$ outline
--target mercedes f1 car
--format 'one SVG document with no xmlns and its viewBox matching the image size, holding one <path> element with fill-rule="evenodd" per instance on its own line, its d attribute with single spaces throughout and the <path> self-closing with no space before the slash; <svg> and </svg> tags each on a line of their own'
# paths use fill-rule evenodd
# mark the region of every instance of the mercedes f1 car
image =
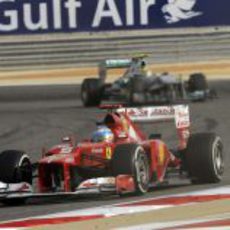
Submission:
<svg viewBox="0 0 230 230">
<path fill-rule="evenodd" d="M 104 105 L 102 109 L 107 109 L 108 111 L 102 121 L 100 121 L 98 130 L 94 132 L 90 138 L 81 142 L 75 144 L 70 137 L 64 137 L 61 143 L 43 152 L 41 159 L 35 164 L 31 163 L 28 155 L 22 151 L 14 150 L 9 150 L 3 151 L 0 155 L 0 201 L 7 203 L 24 202 L 28 197 L 62 196 L 85 194 L 140 194 L 145 194 L 150 187 L 158 186 L 166 182 L 171 174 L 178 177 L 185 177 L 190 179 L 194 183 L 215 183 L 221 181 L 224 170 L 223 146 L 220 137 L 213 133 L 202 133 L 190 134 L 190 128 L 189 109 L 187 105 L 164 106 L 136 108 L 126 108 L 115 105 Z M 168 147 L 159 134 L 154 133 L 147 137 L 138 127 L 139 122 L 156 122 L 174 120 L 179 140 L 178 146 L 172 149 Z M 33 169 L 36 165 L 37 170 L 36 187 L 34 183 Z M 34 191 L 37 187 L 38 191 Z"/>
<path fill-rule="evenodd" d="M 185 100 L 198 101 L 203 101 L 207 99 L 216 97 L 216 92 L 209 89 L 205 75 L 201 73 L 195 73 L 190 75 L 189 80 L 185 82 L 180 78 L 172 75 L 168 73 L 164 73 L 160 75 L 153 74 L 145 69 L 146 64 L 145 59 L 145 54 L 128 59 L 114 59 L 102 61 L 99 65 L 99 78 L 88 78 L 83 81 L 81 88 L 81 96 L 84 106 L 98 106 L 102 100 L 113 100 L 117 101 L 119 100 L 125 102 L 130 105 L 137 104 L 162 104 L 180 102 Z M 111 84 L 106 84 L 107 73 L 109 69 L 119 69 L 122 68 L 128 68 L 123 75 Z"/>
</svg>

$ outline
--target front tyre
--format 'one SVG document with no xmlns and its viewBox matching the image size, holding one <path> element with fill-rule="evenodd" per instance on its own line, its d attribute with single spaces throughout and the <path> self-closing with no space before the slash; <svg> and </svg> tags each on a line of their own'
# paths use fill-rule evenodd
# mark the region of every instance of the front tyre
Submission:
<svg viewBox="0 0 230 230">
<path fill-rule="evenodd" d="M 224 160 L 223 145 L 220 137 L 213 133 L 198 133 L 192 135 L 189 139 L 188 144 L 185 155 L 186 163 L 189 175 L 193 183 L 216 183 L 221 181 L 223 176 L 224 170 Z"/>
<path fill-rule="evenodd" d="M 32 166 L 29 157 L 24 152 L 16 150 L 5 150 L 7 151 L 3 151 L 0 155 L 0 181 L 4 182 L 5 183 L 15 183 L 26 182 L 30 184 L 32 184 Z"/>
<path fill-rule="evenodd" d="M 148 190 L 150 177 L 149 170 L 149 160 L 145 152 L 142 147 L 135 144 L 124 144 L 117 146 L 114 152 L 113 158 L 112 161 L 112 170 L 113 176 L 124 175 L 133 175 L 136 190 L 135 193 L 141 195 L 141 194 L 145 194 Z"/>
<path fill-rule="evenodd" d="M 26 182 L 32 185 L 32 165 L 28 156 L 24 152 L 16 150 L 6 150 L 8 151 L 3 151 L 0 155 L 0 181 L 6 183 L 17 183 Z M 26 199 L 27 198 L 12 198 L 7 200 L 3 200 L 2 202 L 7 205 L 21 205 L 25 203 Z"/>
</svg>

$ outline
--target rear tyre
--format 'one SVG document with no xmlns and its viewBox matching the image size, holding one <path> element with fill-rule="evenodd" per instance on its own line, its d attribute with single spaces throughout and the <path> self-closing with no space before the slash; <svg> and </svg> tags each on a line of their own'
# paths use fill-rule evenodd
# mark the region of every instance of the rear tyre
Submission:
<svg viewBox="0 0 230 230">
<path fill-rule="evenodd" d="M 32 166 L 29 158 L 24 152 L 15 150 L 9 150 L 2 152 L 0 155 L 0 181 L 1 181 L 5 183 L 15 183 L 26 182 L 30 184 L 32 184 Z M 14 198 L 12 199 L 3 201 L 4 204 L 9 205 L 20 205 L 25 203 L 26 199 L 27 198 Z"/>
<path fill-rule="evenodd" d="M 91 78 L 93 79 L 85 79 L 82 84 L 81 89 L 81 98 L 84 106 L 88 107 L 91 106 L 96 106 L 100 105 L 102 97 L 101 92 L 101 84 L 99 79 L 95 79 Z"/>
<path fill-rule="evenodd" d="M 188 81 L 188 91 L 191 92 L 200 91 L 204 91 L 208 89 L 208 84 L 206 78 L 206 76 L 204 74 L 200 73 L 193 73 L 195 74 L 191 74 Z"/>
<path fill-rule="evenodd" d="M 193 183 L 216 183 L 222 180 L 222 178 L 224 171 L 224 160 L 223 145 L 220 138 L 213 133 L 199 133 L 197 134 L 193 134 L 189 139 L 187 148 L 185 152 L 185 156 L 187 169 L 192 182 Z"/>
<path fill-rule="evenodd" d="M 139 195 L 144 194 L 148 191 L 150 177 L 149 170 L 149 160 L 147 156 L 142 147 L 135 144 L 124 144 L 117 146 L 114 152 L 113 158 L 112 161 L 112 170 L 113 176 L 124 175 L 133 175 L 136 190 L 135 193 Z"/>
</svg>

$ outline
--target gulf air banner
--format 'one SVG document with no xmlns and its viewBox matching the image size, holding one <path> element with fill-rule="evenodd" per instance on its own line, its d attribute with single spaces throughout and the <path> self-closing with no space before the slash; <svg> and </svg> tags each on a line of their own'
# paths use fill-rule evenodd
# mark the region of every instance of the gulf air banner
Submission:
<svg viewBox="0 0 230 230">
<path fill-rule="evenodd" d="M 62 32 L 106 31 L 121 30 L 143 29 L 166 28 L 189 27 L 215 26 L 230 25 L 230 18 L 229 14 L 230 8 L 230 0 L 0 0 L 0 34 L 18 34 L 39 33 Z"/>
</svg>

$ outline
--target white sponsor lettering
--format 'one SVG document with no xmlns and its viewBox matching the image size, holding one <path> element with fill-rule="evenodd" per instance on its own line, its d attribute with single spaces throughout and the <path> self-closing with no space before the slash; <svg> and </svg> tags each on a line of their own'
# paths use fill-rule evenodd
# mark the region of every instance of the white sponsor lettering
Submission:
<svg viewBox="0 0 230 230">
<path fill-rule="evenodd" d="M 188 106 L 187 106 L 179 105 L 174 107 L 176 108 L 175 111 L 175 118 L 176 128 L 180 129 L 182 128 L 186 128 L 190 126 L 189 108 Z"/>
<path fill-rule="evenodd" d="M 127 26 L 131 26 L 134 25 L 134 5 L 133 0 L 126 0 L 126 16 L 127 14 L 126 20 L 126 24 Z"/>
<path fill-rule="evenodd" d="M 61 29 L 62 25 L 62 21 L 60 16 L 61 14 L 61 0 L 53 0 L 53 14 L 54 28 L 57 29 Z"/>
<path fill-rule="evenodd" d="M 97 149 L 92 149 L 92 153 L 93 153 L 97 154 L 98 152 L 98 154 L 103 153 L 103 148 L 95 148 Z"/>
<path fill-rule="evenodd" d="M 114 25 L 119 26 L 123 25 L 122 24 L 122 23 L 118 10 L 114 1 L 115 0 L 100 0 L 97 7 L 93 22 L 92 26 L 94 27 L 98 27 L 100 24 L 102 19 L 106 17 L 107 17 L 111 18 L 114 24 Z M 106 4 L 108 7 L 108 9 L 105 9 Z"/>
<path fill-rule="evenodd" d="M 155 0 L 141 0 L 140 3 L 140 7 L 141 23 L 143 25 L 147 25 L 149 23 L 148 18 L 149 20 L 148 11 L 149 13 L 149 8 L 153 5 L 155 5 Z"/>
<path fill-rule="evenodd" d="M 13 31 L 17 29 L 18 29 L 18 12 L 15 10 L 5 10 L 3 14 L 5 18 L 9 18 L 9 23 L 7 24 L 2 24 L 0 21 L 0 31 Z M 0 0 L 0 3 L 9 2 L 14 2 L 14 0 Z"/>
<path fill-rule="evenodd" d="M 80 0 L 66 0 L 64 4 L 64 9 L 62 6 L 62 0 L 52 0 L 52 8 L 50 9 L 48 7 L 48 3 L 44 2 L 39 3 L 37 2 L 22 2 L 17 4 L 21 4 L 22 8 L 18 7 L 18 5 L 15 6 L 16 0 L 0 0 L 0 14 L 4 22 L 2 22 L 0 17 L 0 32 L 3 31 L 3 32 L 14 31 L 19 29 L 19 25 L 23 25 L 28 31 L 45 30 L 50 29 L 52 25 L 56 29 L 61 29 L 63 25 L 62 20 L 63 20 L 62 15 L 64 11 L 67 15 L 68 21 L 68 25 L 70 29 L 78 28 L 78 8 L 81 8 L 82 4 Z M 12 9 L 7 9 L 1 8 L 1 3 L 9 3 L 9 5 Z M 35 23 L 33 16 L 34 9 L 38 10 L 38 16 Z M 52 9 L 53 21 L 48 20 L 51 9 Z M 21 8 L 22 12 L 18 12 Z M 22 15 L 22 17 L 18 16 Z M 15 7 L 16 9 L 12 8 Z"/>
<path fill-rule="evenodd" d="M 203 14 L 200 12 L 192 11 L 197 1 L 198 0 L 168 0 L 160 9 L 157 5 L 160 0 L 125 0 L 121 1 L 113 0 L 93 0 L 96 5 L 92 4 L 94 8 L 86 9 L 87 5 L 84 0 L 39 0 L 35 1 L 31 0 L 22 0 L 18 1 L 14 0 L 0 0 L 0 32 L 10 32 L 19 30 L 36 31 L 43 31 L 67 29 L 78 29 L 81 25 L 83 20 L 87 21 L 88 25 L 85 25 L 89 28 L 99 28 L 104 22 L 109 23 L 114 27 L 119 27 L 123 26 L 130 27 L 135 25 L 148 26 L 152 21 L 154 8 L 160 10 L 161 15 L 165 19 L 167 23 L 174 23 L 192 18 Z M 89 14 L 84 14 L 84 12 L 89 12 Z"/>
<path fill-rule="evenodd" d="M 117 26 L 121 26 L 125 24 L 123 23 L 122 22 L 121 17 L 118 10 L 117 5 L 116 5 L 114 0 L 100 0 L 98 4 L 92 26 L 95 27 L 101 26 L 100 25 L 103 18 L 110 17 L 112 20 L 114 25 Z M 149 11 L 150 7 L 156 4 L 156 0 L 140 0 L 140 24 L 145 25 L 149 24 Z M 135 10 L 134 5 L 134 0 L 125 0 L 126 14 L 126 25 L 129 26 L 134 25 L 134 14 Z M 106 9 L 106 6 L 108 6 L 108 9 Z"/>
<path fill-rule="evenodd" d="M 81 6 L 81 2 L 74 0 L 67 0 L 67 2 L 65 4 L 65 8 L 67 8 L 69 17 L 69 27 L 72 28 L 77 28 L 78 25 L 77 20 L 77 8 L 80 8 Z"/>
<path fill-rule="evenodd" d="M 39 18 L 38 22 L 34 23 L 32 17 L 32 8 L 31 4 L 24 4 L 24 13 L 25 11 L 24 18 L 24 23 L 27 29 L 31 30 L 32 31 L 42 29 L 47 29 L 48 27 L 47 11 L 47 7 L 46 3 L 41 3 L 38 8 L 39 12 Z"/>
<path fill-rule="evenodd" d="M 157 108 L 151 111 L 151 116 L 158 115 L 170 115 L 174 114 L 174 108 L 172 107 L 163 107 L 161 108 Z"/>
<path fill-rule="evenodd" d="M 62 145 L 61 152 L 61 153 L 66 154 L 71 153 L 73 149 L 73 147 L 69 145 Z"/>
<path fill-rule="evenodd" d="M 133 108 L 121 108 L 116 110 L 121 113 L 126 113 L 132 121 L 139 122 L 163 121 L 168 120 L 175 120 L 175 124 L 178 129 L 182 128 L 186 128 L 190 126 L 189 107 L 186 105 L 178 105 L 174 106 L 163 106 L 153 107 Z"/>
<path fill-rule="evenodd" d="M 115 185 L 116 181 L 114 177 L 98 177 L 100 178 L 95 178 L 89 179 L 81 183 L 78 187 L 78 189 L 85 188 L 93 188 L 98 187 L 102 185 Z"/>
</svg>

